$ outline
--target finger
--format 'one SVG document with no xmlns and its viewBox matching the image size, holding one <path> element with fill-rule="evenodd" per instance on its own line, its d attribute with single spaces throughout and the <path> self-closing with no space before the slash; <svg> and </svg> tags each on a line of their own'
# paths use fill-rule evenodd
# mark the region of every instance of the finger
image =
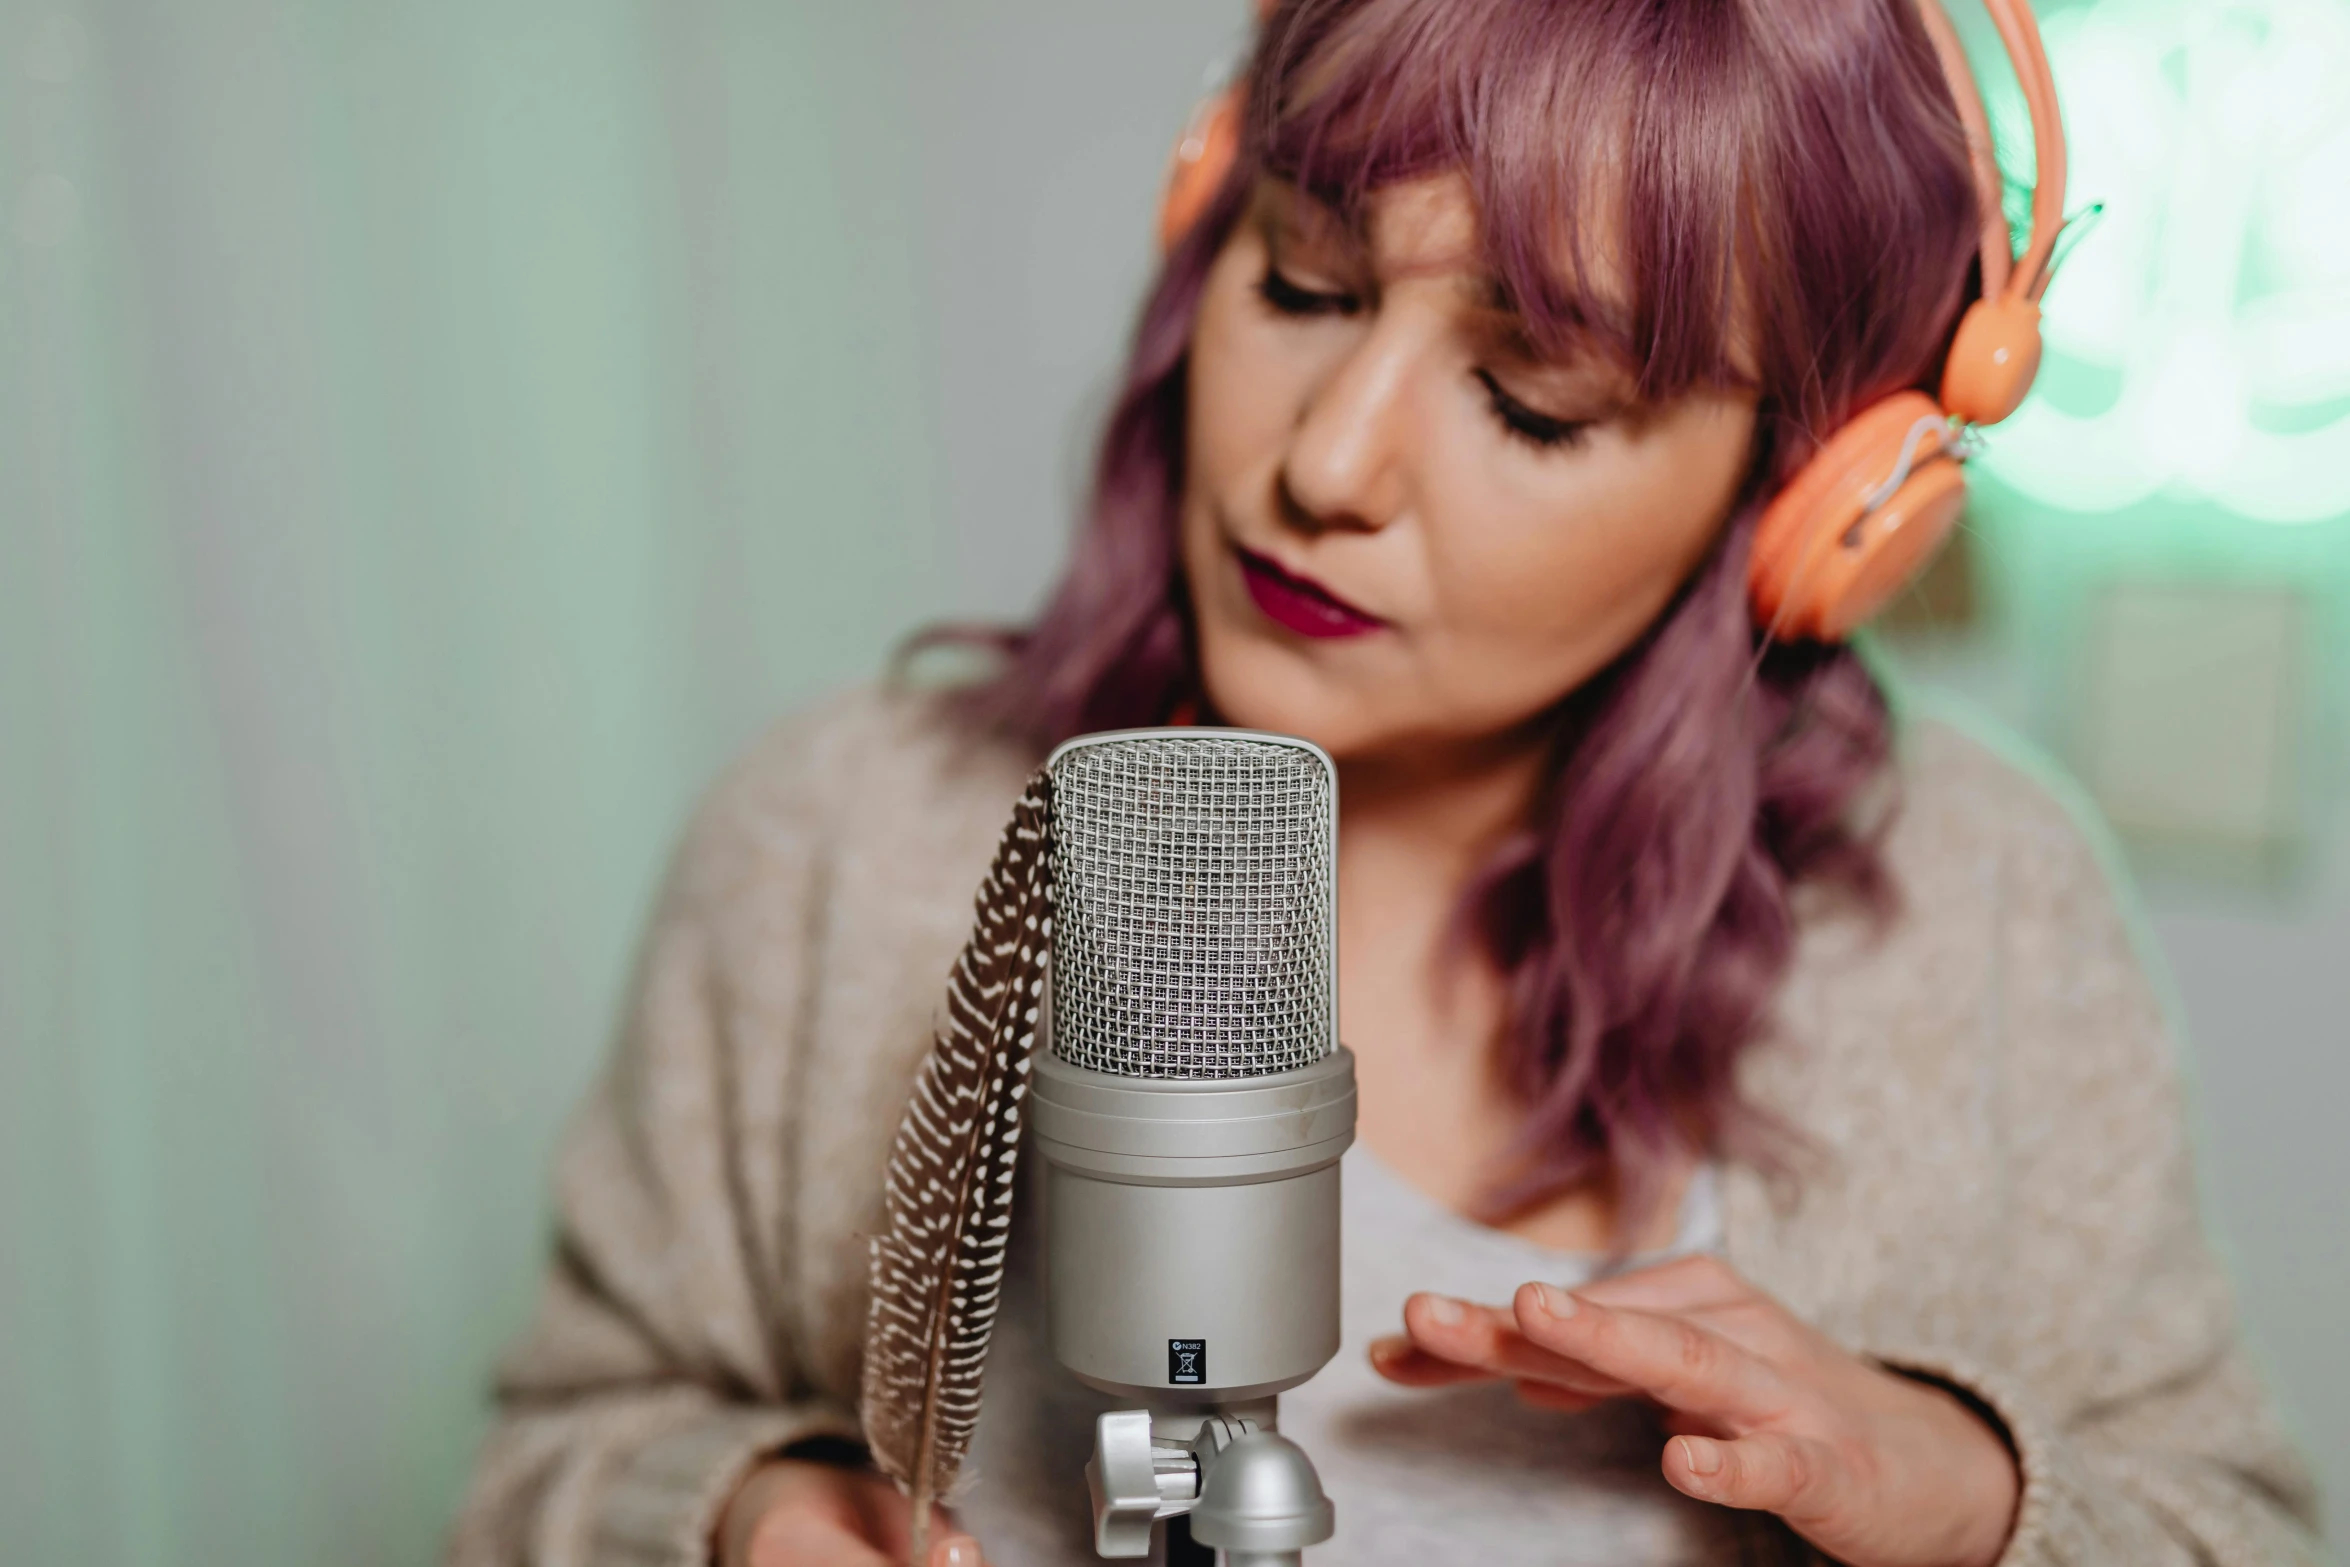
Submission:
<svg viewBox="0 0 2350 1567">
<path fill-rule="evenodd" d="M 1437 1387 L 1492 1380 L 1494 1373 L 1440 1358 L 1421 1349 L 1407 1337 L 1395 1336 L 1376 1340 L 1369 1348 L 1369 1360 L 1374 1370 L 1387 1379 L 1404 1386 Z"/>
<path fill-rule="evenodd" d="M 1521 1288 L 1514 1303 L 1519 1328 L 1532 1345 L 1647 1393 L 1669 1407 L 1753 1425 L 1769 1421 L 1784 1409 L 1785 1387 L 1775 1371 L 1750 1351 L 1686 1317 L 1612 1308 L 1545 1285 L 1530 1284 Z"/>
<path fill-rule="evenodd" d="M 1550 1382 L 1573 1390 L 1603 1396 L 1613 1396 L 1629 1390 L 1629 1384 L 1587 1364 L 1532 1343 L 1509 1313 L 1441 1296 L 1420 1294 L 1407 1301 L 1404 1321 L 1413 1343 L 1431 1356 L 1498 1376 Z"/>
<path fill-rule="evenodd" d="M 866 1537 L 881 1548 L 893 1563 L 906 1561 L 912 1548 L 912 1507 L 895 1482 L 870 1470 L 858 1476 Z M 959 1541 L 968 1542 L 971 1538 L 960 1530 L 951 1514 L 935 1503 L 931 1505 L 926 1567 L 942 1567 L 938 1551 Z M 977 1544 L 971 1543 L 968 1560 L 955 1561 L 951 1567 L 979 1567 Z"/>
<path fill-rule="evenodd" d="M 1721 1260 L 1711 1256 L 1694 1256 L 1611 1278 L 1574 1290 L 1575 1296 L 1615 1308 L 1686 1316 L 1770 1362 L 1785 1362 L 1796 1357 L 1811 1332 L 1771 1296 L 1752 1285 Z"/>
<path fill-rule="evenodd" d="M 1667 1435 L 1690 1435 L 1729 1440 L 1733 1434 L 1722 1422 L 1700 1415 L 1684 1411 L 1664 1409 L 1658 1424 Z"/>
<path fill-rule="evenodd" d="M 1418 1348 L 1408 1338 L 1394 1337 L 1374 1341 L 1368 1354 L 1375 1371 L 1399 1385 L 1417 1387 L 1440 1387 L 1497 1380 L 1493 1372 L 1440 1359 Z M 1603 1396 L 1576 1392 L 1550 1382 L 1520 1379 L 1513 1384 L 1517 1395 L 1530 1406 L 1572 1413 L 1581 1413 L 1605 1400 Z"/>
<path fill-rule="evenodd" d="M 928 1557 L 928 1567 L 986 1567 L 977 1541 L 969 1536 L 949 1530 L 944 1536 L 935 1537 Z"/>
<path fill-rule="evenodd" d="M 1575 1392 L 1551 1383 L 1535 1381 L 1518 1381 L 1514 1388 L 1521 1401 L 1532 1407 L 1578 1415 L 1609 1400 L 1603 1397 Z"/>
<path fill-rule="evenodd" d="M 1670 1483 L 1687 1494 L 1723 1506 L 1776 1513 L 1794 1523 L 1833 1515 L 1848 1478 L 1827 1444 L 1780 1432 L 1758 1432 L 1730 1442 L 1698 1436 L 1677 1436 L 1667 1444 L 1662 1470 Z"/>
<path fill-rule="evenodd" d="M 1739 1304 L 1759 1293 L 1719 1258 L 1702 1254 L 1628 1271 L 1577 1288 L 1574 1293 L 1580 1298 L 1619 1308 L 1659 1312 L 1699 1312 Z"/>
</svg>

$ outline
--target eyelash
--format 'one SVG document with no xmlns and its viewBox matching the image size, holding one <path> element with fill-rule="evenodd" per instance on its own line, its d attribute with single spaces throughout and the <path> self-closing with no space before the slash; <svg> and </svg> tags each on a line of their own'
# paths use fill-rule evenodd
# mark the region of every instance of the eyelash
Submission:
<svg viewBox="0 0 2350 1567">
<path fill-rule="evenodd" d="M 1508 394 L 1492 374 L 1479 368 L 1474 374 L 1487 393 L 1493 414 L 1508 435 L 1542 450 L 1552 450 L 1577 444 L 1588 430 L 1588 423 L 1556 419 L 1533 410 Z M 1292 318 L 1342 317 L 1355 315 L 1362 308 L 1355 295 L 1308 290 L 1290 279 L 1269 262 L 1256 290 L 1275 313 Z"/>
<path fill-rule="evenodd" d="M 1522 440 L 1541 450 L 1553 450 L 1578 444 L 1589 428 L 1588 422 L 1563 420 L 1539 413 L 1510 396 L 1490 372 L 1479 368 L 1474 375 L 1486 391 L 1493 414 L 1511 437 Z"/>
<path fill-rule="evenodd" d="M 1304 288 L 1282 274 L 1276 265 L 1269 263 L 1258 285 L 1258 292 L 1272 310 L 1281 315 L 1300 318 L 1355 315 L 1360 309 L 1360 301 L 1353 295 L 1342 293 L 1323 293 Z"/>
</svg>

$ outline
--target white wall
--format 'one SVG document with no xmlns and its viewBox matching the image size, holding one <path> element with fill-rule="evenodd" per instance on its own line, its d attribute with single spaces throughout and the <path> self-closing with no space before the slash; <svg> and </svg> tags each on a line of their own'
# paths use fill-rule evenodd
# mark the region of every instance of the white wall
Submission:
<svg viewBox="0 0 2350 1567">
<path fill-rule="evenodd" d="M 2207 1211 L 2238 1284 L 2247 1329 L 2291 1420 L 2326 1483 L 2338 1555 L 2350 1506 L 2350 1354 L 2343 1337 L 2350 1320 L 2350 1137 L 2343 1122 L 2350 1107 L 2350 816 L 2318 848 L 2307 885 L 2264 897 L 2182 885 L 2155 885 L 2146 900 L 2189 1021 L 2197 1081 L 2196 1103 Z"/>
<path fill-rule="evenodd" d="M 1210 67 L 1243 44 L 1249 8 L 1238 0 L 908 0 L 905 48 L 928 215 L 929 322 L 937 363 L 928 390 L 936 410 L 939 511 L 949 541 L 952 596 L 965 612 L 1015 617 L 1031 606 L 1057 560 L 1085 474 L 1094 424 L 1153 264 L 1152 234 L 1160 172 Z"/>
</svg>

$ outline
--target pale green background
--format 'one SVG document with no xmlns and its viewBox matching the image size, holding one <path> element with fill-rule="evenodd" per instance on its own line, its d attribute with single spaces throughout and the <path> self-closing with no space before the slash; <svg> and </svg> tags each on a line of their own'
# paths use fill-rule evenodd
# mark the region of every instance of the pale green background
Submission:
<svg viewBox="0 0 2350 1567">
<path fill-rule="evenodd" d="M 0 166 L 12 228 L 0 265 L 0 1430 L 0 1560 L 33 1564 L 391 1564 L 429 1559 L 476 1433 L 488 1350 L 517 1324 L 536 1268 L 550 1133 L 595 1060 L 665 841 L 707 775 L 767 716 L 811 688 L 863 672 L 937 593 L 901 82 L 882 7 L 609 0 L 9 5 L 0 14 Z"/>
<path fill-rule="evenodd" d="M 805 693 L 870 672 L 902 631 L 935 612 L 1016 613 L 1050 571 L 1087 425 L 1145 267 L 1150 188 L 1167 133 L 1243 8 L 1226 0 L 0 0 L 0 1562 L 246 1567 L 427 1562 L 479 1434 L 488 1359 L 526 1310 L 543 1231 L 544 1170 L 555 1127 L 601 1053 L 635 930 L 675 825 L 722 758 Z M 2344 1105 L 2350 897 L 2331 794 L 2322 796 L 2300 876 L 2280 888 L 2159 885 L 2151 910 L 2199 1037 L 2213 1205 L 2239 1266 L 2254 1328 L 2321 1460 L 2350 1482 Z M 2173 506 L 2141 530 L 2075 528 L 1998 497 L 1983 522 L 2001 595 L 1994 638 L 1916 654 L 2058 744 L 2079 599 L 2101 572 L 2212 555 L 2215 519 Z M 2319 586 L 2333 638 L 2349 555 L 2339 526 L 2218 555 Z"/>
</svg>

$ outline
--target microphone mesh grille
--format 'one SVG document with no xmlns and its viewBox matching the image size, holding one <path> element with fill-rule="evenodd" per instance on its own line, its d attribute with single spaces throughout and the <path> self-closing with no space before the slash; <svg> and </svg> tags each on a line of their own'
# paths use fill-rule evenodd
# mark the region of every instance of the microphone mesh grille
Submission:
<svg viewBox="0 0 2350 1567">
<path fill-rule="evenodd" d="M 1177 730 L 1076 745 L 1053 762 L 1055 917 L 1052 956 L 1052 1024 L 1055 1053 L 1073 1065 L 1116 1075 L 1173 1079 L 1234 1078 L 1272 1074 L 1311 1065 L 1334 1050 L 1336 783 L 1326 757 L 1301 746 L 1208 731 Z"/>
</svg>

